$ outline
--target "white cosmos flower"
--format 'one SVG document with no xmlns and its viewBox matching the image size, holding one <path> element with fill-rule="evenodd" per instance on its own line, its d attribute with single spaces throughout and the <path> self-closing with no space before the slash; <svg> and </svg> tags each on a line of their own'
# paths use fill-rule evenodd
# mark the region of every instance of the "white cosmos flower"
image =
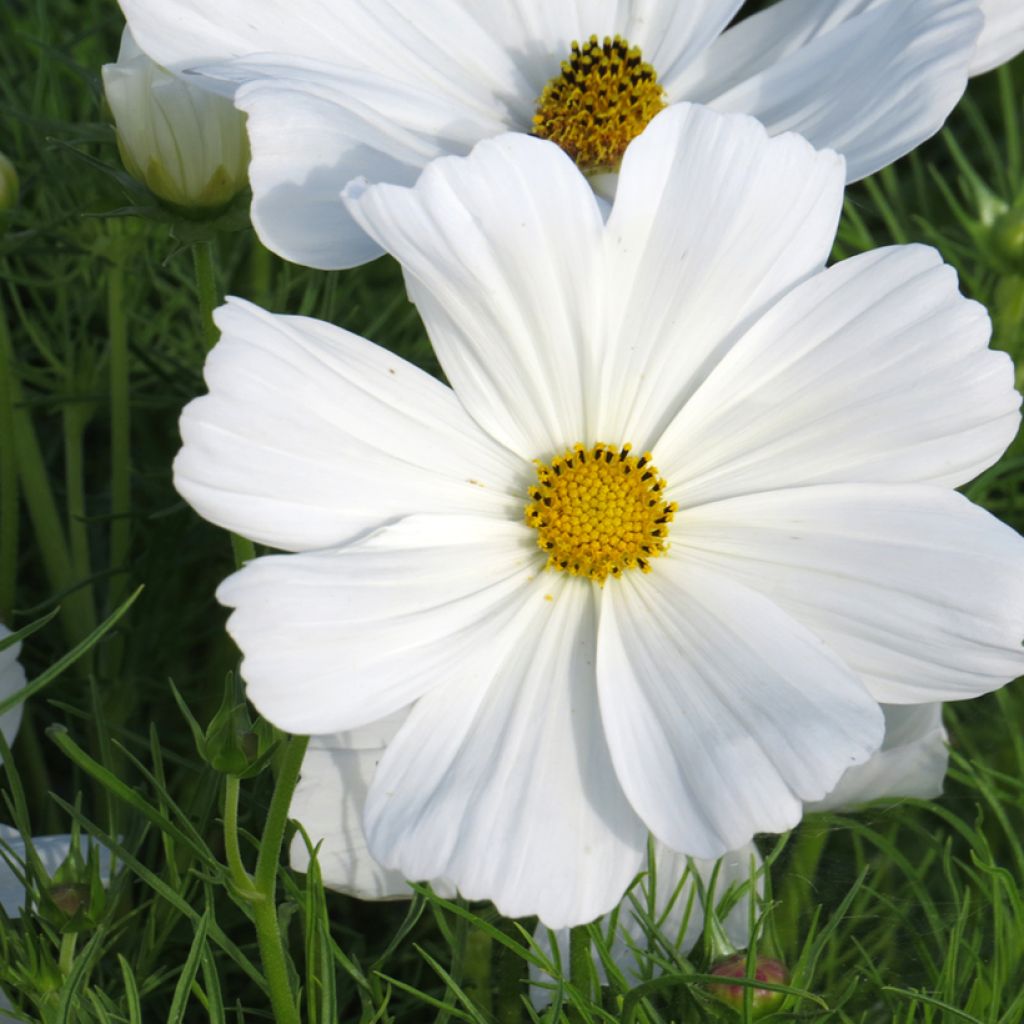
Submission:
<svg viewBox="0 0 1024 1024">
<path fill-rule="evenodd" d="M 290 732 L 323 734 L 359 728 L 413 705 L 370 783 L 364 822 L 371 852 L 408 879 L 448 878 L 467 898 L 491 898 L 508 917 L 536 913 L 552 928 L 590 920 L 614 906 L 642 863 L 648 830 L 671 849 L 710 860 L 761 832 L 785 830 L 881 744 L 884 703 L 921 703 L 970 697 L 997 687 L 1023 670 L 1024 540 L 951 489 L 996 461 L 1020 421 L 1010 359 L 989 349 L 986 311 L 959 295 L 955 274 L 926 246 L 885 248 L 825 269 L 846 180 L 841 159 L 791 134 L 772 140 L 755 120 L 682 105 L 661 113 L 628 151 L 609 215 L 559 147 L 514 133 L 428 166 L 414 189 L 383 185 L 348 192 L 351 212 L 401 264 L 451 388 L 371 343 L 320 321 L 273 315 L 234 299 L 216 314 L 222 337 L 205 365 L 210 393 L 186 407 L 174 477 L 180 493 L 210 521 L 295 554 L 259 558 L 221 585 L 250 698 L 267 719 Z M 529 526 L 524 507 L 545 508 Z"/>
<path fill-rule="evenodd" d="M 580 156 L 587 169 L 617 162 L 621 131 L 639 131 L 652 111 L 651 89 L 663 88 L 660 103 L 691 101 L 758 117 L 772 133 L 797 130 L 818 147 L 831 147 L 846 155 L 849 180 L 865 176 L 908 152 L 938 129 L 964 90 L 984 19 L 977 0 L 783 0 L 729 28 L 744 0 L 576 0 L 572 3 L 526 0 L 468 3 L 463 0 L 230 0 L 120 0 L 128 22 L 144 49 L 163 65 L 199 71 L 196 80 L 232 95 L 247 115 L 252 152 L 253 223 L 265 244 L 288 260 L 326 269 L 352 266 L 376 257 L 382 250 L 339 200 L 339 192 L 355 177 L 410 185 L 429 161 L 447 154 L 464 154 L 478 141 L 510 130 L 529 132 L 547 84 L 560 80 L 574 40 L 621 36 L 656 76 L 656 85 L 628 82 L 622 96 L 640 103 L 627 109 L 619 101 L 601 126 L 578 126 L 601 160 Z M 1024 42 L 1000 28 L 997 40 L 985 45 L 984 67 L 1005 59 Z M 547 132 L 568 109 L 568 98 L 544 106 Z M 1024 23 L 1018 0 L 1009 0 L 997 14 L 1018 26 Z M 614 189 L 614 173 L 593 179 L 606 193 Z M 573 102 L 579 110 L 593 98 L 587 86 Z M 984 0 L 996 24 L 998 0 Z"/>
</svg>

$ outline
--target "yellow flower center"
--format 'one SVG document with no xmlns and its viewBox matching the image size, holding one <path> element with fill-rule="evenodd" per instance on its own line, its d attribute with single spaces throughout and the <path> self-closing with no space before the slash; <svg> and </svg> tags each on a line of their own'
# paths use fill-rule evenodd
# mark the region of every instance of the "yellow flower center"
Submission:
<svg viewBox="0 0 1024 1024">
<path fill-rule="evenodd" d="M 666 550 L 666 537 L 678 505 L 664 500 L 665 482 L 651 463 L 651 452 L 638 457 L 631 455 L 628 443 L 619 449 L 600 443 L 587 450 L 581 443 L 546 464 L 536 460 L 538 484 L 529 489 L 530 504 L 525 507 L 525 521 L 538 531 L 538 545 L 548 556 L 547 567 L 603 584 L 609 575 L 618 576 L 627 568 L 650 572 L 649 561 Z"/>
<path fill-rule="evenodd" d="M 541 94 L 533 120 L 532 134 L 556 143 L 587 173 L 617 169 L 628 145 L 666 105 L 665 93 L 652 66 L 642 60 L 639 48 L 630 46 L 619 36 L 604 38 L 603 43 L 593 34 L 587 43 L 573 42 L 570 58 L 561 63 L 561 73 L 549 81 Z"/>
</svg>

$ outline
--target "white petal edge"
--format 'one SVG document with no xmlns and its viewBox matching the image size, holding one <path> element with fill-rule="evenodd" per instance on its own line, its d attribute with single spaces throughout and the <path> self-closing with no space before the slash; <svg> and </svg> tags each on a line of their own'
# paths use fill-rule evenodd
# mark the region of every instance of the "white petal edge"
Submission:
<svg viewBox="0 0 1024 1024">
<path fill-rule="evenodd" d="M 978 0 L 985 18 L 985 24 L 977 43 L 970 67 L 970 75 L 979 75 L 1007 62 L 1024 50 L 1024 6 L 1017 0 Z"/>
<path fill-rule="evenodd" d="M 959 294 L 956 274 L 934 249 L 916 245 L 881 249 L 845 260 L 798 286 L 765 314 L 721 361 L 657 443 L 657 466 L 672 484 L 672 496 L 684 509 L 739 494 L 817 483 L 854 482 L 919 482 L 958 487 L 994 463 L 1016 434 L 1021 419 L 1011 359 L 987 348 L 991 327 L 985 308 Z"/>
<path fill-rule="evenodd" d="M 317 863 L 324 885 L 333 890 L 365 900 L 410 899 L 412 890 L 402 874 L 382 868 L 369 852 L 362 821 L 366 796 L 375 771 L 385 749 L 407 717 L 404 710 L 361 729 L 311 738 L 289 809 L 289 818 L 300 824 L 317 852 Z M 290 846 L 290 864 L 293 870 L 308 872 L 311 861 L 310 849 L 303 834 L 297 832 Z M 443 896 L 454 896 L 454 888 L 443 880 L 431 880 L 434 891 Z"/>
<path fill-rule="evenodd" d="M 606 256 L 599 296 L 604 344 L 592 391 L 594 439 L 614 443 L 629 441 L 640 450 L 648 449 L 708 371 L 756 316 L 806 276 L 822 268 L 831 248 L 841 208 L 844 176 L 842 159 L 832 152 L 818 152 L 795 134 L 770 140 L 761 124 L 743 115 L 724 116 L 703 108 L 682 103 L 659 114 L 626 151 L 604 239 Z"/>
<path fill-rule="evenodd" d="M 357 222 L 404 266 L 409 293 L 419 310 L 445 373 L 466 409 L 492 437 L 527 459 L 551 455 L 587 437 L 585 380 L 595 356 L 594 341 L 599 319 L 601 210 L 589 186 L 568 157 L 556 145 L 523 135 L 507 134 L 478 144 L 467 158 L 446 158 L 430 163 L 412 190 L 386 185 L 347 188 L 344 199 Z"/>
<path fill-rule="evenodd" d="M 821 639 L 861 677 L 876 700 L 890 704 L 913 704 L 970 698 L 995 689 L 1024 672 L 1024 538 L 956 492 L 924 485 L 837 484 L 784 490 L 734 498 L 690 510 L 677 518 L 672 535 L 672 555 L 685 563 L 704 566 L 762 592 Z"/>
<path fill-rule="evenodd" d="M 842 21 L 830 16 L 821 22 L 822 4 L 805 0 L 787 0 L 725 33 L 702 59 L 718 84 L 705 89 L 695 75 L 685 94 L 723 110 L 748 112 L 763 122 L 771 132 L 798 131 L 817 146 L 833 148 L 846 155 L 848 180 L 856 181 L 905 154 L 937 131 L 964 91 L 968 69 L 983 22 L 975 0 L 884 0 L 872 3 L 842 2 Z M 795 50 L 778 45 L 774 21 L 783 18 L 803 45 Z M 729 82 L 718 80 L 713 69 L 724 65 L 737 69 Z M 760 45 L 763 32 L 775 60 L 765 66 Z M 747 58 L 751 75 L 738 81 Z"/>
<path fill-rule="evenodd" d="M 594 919 L 617 904 L 642 861 L 647 834 L 618 787 L 601 728 L 594 693 L 594 619 L 592 587 L 576 579 L 541 577 L 522 606 L 516 628 L 507 631 L 489 674 L 457 679 L 420 700 L 381 761 L 367 801 L 366 826 L 371 852 L 383 863 L 410 878 L 448 877 L 466 899 L 491 899 L 504 916 L 535 914 L 549 927 L 568 927 Z"/>
<path fill-rule="evenodd" d="M 347 541 L 400 516 L 416 512 L 488 513 L 519 517 L 529 468 L 488 439 L 465 413 L 451 390 L 405 360 L 347 331 L 313 319 L 272 314 L 242 300 L 231 299 L 214 314 L 222 337 L 208 356 L 204 372 L 210 394 L 191 401 L 179 422 L 184 444 L 174 463 L 175 488 L 205 519 L 257 541 L 286 550 L 311 550 Z"/>
<path fill-rule="evenodd" d="M 882 714 L 861 683 L 818 639 L 761 595 L 689 559 L 676 558 L 674 548 L 668 555 L 654 561 L 650 574 L 625 574 L 602 590 L 597 675 L 602 716 L 617 775 L 634 808 L 657 838 L 675 850 L 709 860 L 750 841 L 756 832 L 785 832 L 800 820 L 804 802 L 824 797 L 847 768 L 865 762 L 882 742 Z"/>
<path fill-rule="evenodd" d="M 223 582 L 217 592 L 218 601 L 234 609 L 226 627 L 244 654 L 241 669 L 250 700 L 267 719 L 288 732 L 317 735 L 361 727 L 396 712 L 434 688 L 455 680 L 476 678 L 519 609 L 529 581 L 543 563 L 532 530 L 524 524 L 466 516 L 412 516 L 342 549 L 258 558 Z"/>
<path fill-rule="evenodd" d="M 929 799 L 941 795 L 949 757 L 948 736 L 942 722 L 942 703 L 915 705 L 883 705 L 886 733 L 881 749 L 867 763 L 847 770 L 835 789 L 822 800 L 808 804 L 807 811 L 840 810 L 879 799 L 907 797 Z"/>
</svg>

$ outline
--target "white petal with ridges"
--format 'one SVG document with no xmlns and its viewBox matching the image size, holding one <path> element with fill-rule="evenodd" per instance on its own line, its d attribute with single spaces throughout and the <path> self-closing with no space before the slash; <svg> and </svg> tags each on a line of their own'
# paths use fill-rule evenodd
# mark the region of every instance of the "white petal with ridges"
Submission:
<svg viewBox="0 0 1024 1024">
<path fill-rule="evenodd" d="M 463 516 L 413 516 L 342 549 L 259 558 L 220 584 L 217 599 L 234 609 L 227 626 L 243 653 L 242 671 L 248 695 L 261 714 L 285 731 L 303 734 L 324 734 L 364 726 L 399 710 L 437 686 L 456 680 L 473 679 L 493 659 L 492 647 L 501 640 L 524 599 L 524 590 L 542 562 L 533 531 L 522 523 Z"/>
<path fill-rule="evenodd" d="M 758 590 L 817 635 L 862 678 L 875 698 L 884 703 L 903 704 L 962 699 L 985 693 L 1024 673 L 1024 538 L 955 492 L 922 485 L 866 485 L 838 484 L 743 496 L 682 512 L 672 529 L 672 556 L 685 564 L 704 565 Z"/>
<path fill-rule="evenodd" d="M 985 25 L 979 38 L 970 66 L 970 75 L 977 75 L 988 71 L 1008 61 L 1024 50 L 1024 5 L 1018 0 L 978 0 L 985 18 Z"/>
<path fill-rule="evenodd" d="M 593 425 L 595 439 L 616 443 L 628 441 L 641 450 L 650 446 L 708 371 L 756 316 L 789 288 L 823 266 L 831 247 L 841 207 L 844 175 L 841 159 L 831 153 L 818 153 L 796 135 L 771 141 L 758 123 L 747 117 L 722 117 L 700 107 L 681 105 L 659 114 L 626 153 L 605 235 L 606 265 L 599 293 L 607 347 L 598 366 L 594 388 L 598 419 Z"/>
<path fill-rule="evenodd" d="M 416 512 L 488 513 L 514 519 L 522 515 L 522 489 L 532 470 L 488 439 L 464 412 L 451 390 L 416 367 L 368 341 L 318 320 L 274 315 L 239 300 L 231 300 L 214 315 L 223 335 L 207 359 L 205 374 L 210 394 L 190 402 L 180 418 L 184 445 L 174 463 L 175 487 L 206 519 L 262 543 L 289 550 L 309 550 L 340 543 L 405 514 Z"/>
<path fill-rule="evenodd" d="M 759 118 L 771 132 L 798 131 L 816 146 L 834 148 L 846 156 L 849 181 L 860 179 L 903 155 L 937 131 L 963 92 L 982 19 L 975 0 L 842 0 L 837 4 L 808 0 L 785 0 L 723 34 L 675 88 L 686 98 L 701 100 L 723 111 L 746 112 Z"/>
<path fill-rule="evenodd" d="M 988 350 L 990 323 L 985 308 L 960 296 L 955 273 L 934 250 L 919 245 L 877 250 L 842 262 L 797 287 L 754 325 L 715 369 L 657 443 L 657 466 L 673 484 L 673 496 L 683 509 L 735 495 L 813 483 L 852 482 L 923 482 L 954 486 L 963 484 L 994 463 L 1015 435 L 1020 419 L 1012 362 L 1004 353 Z"/>
<path fill-rule="evenodd" d="M 447 877 L 467 899 L 490 898 L 508 918 L 536 913 L 549 927 L 583 924 L 616 905 L 641 863 L 647 834 L 626 801 L 611 766 L 594 695 L 594 616 L 592 587 L 579 580 L 546 575 L 538 579 L 520 610 L 516 627 L 496 642 L 491 671 L 454 678 L 418 702 L 379 766 L 367 802 L 366 824 L 371 850 L 380 861 L 412 878 Z"/>
<path fill-rule="evenodd" d="M 823 799 L 808 805 L 808 811 L 837 810 L 884 798 L 913 797 L 927 799 L 941 795 L 949 758 L 948 737 L 942 723 L 942 703 L 914 705 L 882 705 L 885 721 L 885 737 L 881 749 L 864 764 L 850 769 L 844 774 L 836 788 Z"/>
<path fill-rule="evenodd" d="M 800 821 L 803 801 L 823 798 L 847 768 L 865 761 L 882 741 L 882 714 L 859 680 L 814 636 L 758 593 L 676 555 L 674 542 L 670 555 L 654 561 L 651 574 L 627 573 L 602 589 L 597 674 L 602 718 L 618 776 L 633 806 L 657 838 L 674 849 L 704 858 L 714 858 L 749 841 L 757 831 L 784 831 Z"/>
<path fill-rule="evenodd" d="M 323 882 L 328 888 L 366 900 L 408 899 L 413 891 L 401 874 L 381 867 L 368 851 L 362 820 L 366 797 L 373 775 L 386 747 L 407 717 L 407 712 L 403 711 L 358 730 L 311 738 L 289 809 L 289 818 L 299 822 L 317 852 L 317 862 Z M 305 837 L 298 832 L 291 842 L 290 864 L 293 870 L 307 872 L 312 859 Z M 453 889 L 442 881 L 434 881 L 433 888 L 442 894 L 453 895 Z"/>
<path fill-rule="evenodd" d="M 598 295 L 606 283 L 599 275 L 601 212 L 592 192 L 569 158 L 554 144 L 509 133 L 478 145 L 467 159 L 443 159 L 430 164 L 412 190 L 385 185 L 346 190 L 346 202 L 355 219 L 383 247 L 402 263 L 411 297 L 416 303 L 446 374 L 466 409 L 492 437 L 527 459 L 547 456 L 587 437 L 585 380 L 594 358 Z"/>
</svg>

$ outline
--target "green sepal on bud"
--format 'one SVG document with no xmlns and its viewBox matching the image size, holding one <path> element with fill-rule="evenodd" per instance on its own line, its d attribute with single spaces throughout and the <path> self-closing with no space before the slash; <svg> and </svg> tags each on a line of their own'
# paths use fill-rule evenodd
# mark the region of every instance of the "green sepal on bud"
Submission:
<svg viewBox="0 0 1024 1024">
<path fill-rule="evenodd" d="M 90 844 L 87 860 L 82 857 L 80 843 L 76 834 L 72 839 L 68 856 L 54 874 L 50 885 L 41 891 L 39 903 L 39 915 L 63 933 L 77 933 L 94 929 L 102 918 L 106 905 L 107 895 L 98 848 Z"/>
<path fill-rule="evenodd" d="M 766 982 L 770 984 L 786 985 L 789 981 L 789 973 L 786 967 L 780 960 L 766 956 L 757 956 L 754 962 L 752 974 L 748 974 L 747 952 L 737 952 L 714 964 L 708 972 L 723 981 L 708 984 L 707 991 L 714 999 L 738 1012 L 743 1013 L 747 990 L 751 989 L 751 1014 L 754 1020 L 780 1009 L 786 994 L 782 991 L 754 986 L 730 983 L 729 979 L 749 979 L 755 982 Z"/>
<path fill-rule="evenodd" d="M 250 778 L 262 772 L 270 762 L 277 747 L 279 738 L 277 731 L 263 719 L 252 720 L 233 674 L 228 672 L 220 705 L 204 731 L 192 715 L 177 690 L 173 689 L 174 695 L 190 727 L 199 756 L 218 772 L 240 778 Z"/>
</svg>

